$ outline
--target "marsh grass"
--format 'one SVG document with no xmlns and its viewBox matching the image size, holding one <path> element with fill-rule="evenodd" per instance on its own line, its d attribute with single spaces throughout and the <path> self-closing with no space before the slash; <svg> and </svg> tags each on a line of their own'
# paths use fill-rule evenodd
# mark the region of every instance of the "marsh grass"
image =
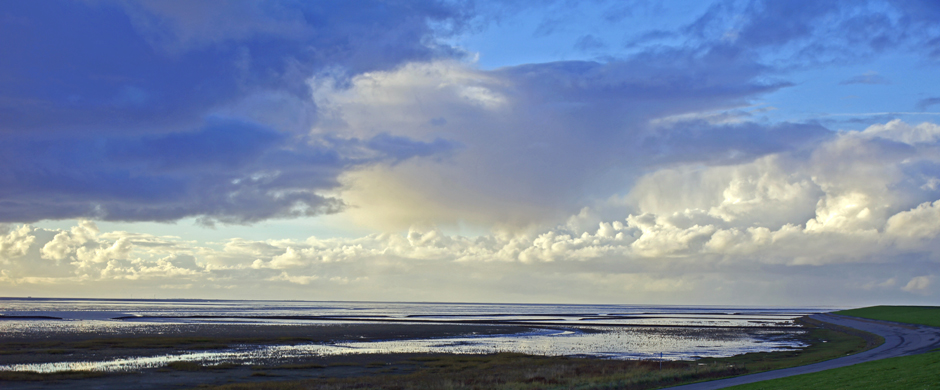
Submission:
<svg viewBox="0 0 940 390">
<path fill-rule="evenodd" d="M 275 368 L 276 369 L 297 370 L 318 369 L 322 369 L 328 367 L 324 364 L 310 363 L 301 363 L 299 364 L 286 364 L 274 366 L 255 366 L 251 368 L 253 369 L 262 370 Z"/>
<path fill-rule="evenodd" d="M 802 338 L 809 346 L 798 350 L 788 351 L 750 353 L 724 358 L 710 358 L 700 359 L 698 363 L 725 363 L 745 367 L 749 373 L 753 373 L 815 363 L 836 358 L 870 349 L 882 344 L 884 340 L 880 336 L 850 328 L 816 321 L 808 318 L 798 320 L 810 330 Z"/>
<path fill-rule="evenodd" d="M 876 306 L 870 307 L 839 311 L 834 314 L 838 314 L 865 318 L 931 326 L 936 327 L 940 327 L 940 307 L 934 306 Z"/>
<path fill-rule="evenodd" d="M 897 390 L 922 389 L 940 389 L 940 350 L 929 353 L 918 355 L 893 358 L 864 363 L 846 367 L 751 384 L 733 387 L 730 389 L 741 390 L 824 389 Z"/>
<path fill-rule="evenodd" d="M 416 371 L 402 374 L 369 375 L 349 378 L 333 378 L 318 380 L 240 384 L 225 385 L 217 389 L 328 389 L 332 390 L 369 388 L 374 389 L 532 389 L 567 388 L 600 389 L 644 389 L 683 382 L 691 378 L 718 377 L 742 373 L 744 371 L 726 365 L 698 366 L 691 368 L 689 362 L 665 362 L 661 371 L 658 362 L 644 361 L 622 361 L 556 357 L 546 357 L 507 353 L 476 355 L 456 356 L 446 355 L 419 358 L 412 361 L 423 366 Z M 381 371 L 391 372 L 390 368 Z"/>
<path fill-rule="evenodd" d="M 166 368 L 178 371 L 188 371 L 192 372 L 197 371 L 220 370 L 231 369 L 241 367 L 241 365 L 233 363 L 223 363 L 212 365 L 205 365 L 197 362 L 187 361 L 174 361 L 167 363 Z"/>
<path fill-rule="evenodd" d="M 173 370 L 182 371 L 202 371 L 208 368 L 196 362 L 186 361 L 174 361 L 166 364 L 166 367 Z"/>
</svg>

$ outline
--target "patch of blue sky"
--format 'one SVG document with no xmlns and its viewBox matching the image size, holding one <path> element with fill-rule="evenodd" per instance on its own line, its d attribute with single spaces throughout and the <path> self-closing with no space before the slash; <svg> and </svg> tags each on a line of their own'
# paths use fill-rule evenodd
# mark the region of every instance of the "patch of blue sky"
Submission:
<svg viewBox="0 0 940 390">
<path fill-rule="evenodd" d="M 783 77 L 795 85 L 768 94 L 755 103 L 763 104 L 777 108 L 764 114 L 773 121 L 788 121 L 799 122 L 818 121 L 825 124 L 833 130 L 861 130 L 875 123 L 882 123 L 894 119 L 902 119 L 911 123 L 917 123 L 937 117 L 940 107 L 934 106 L 918 107 L 923 100 L 940 95 L 935 86 L 940 84 L 940 75 L 931 64 L 925 62 L 921 56 L 907 53 L 896 53 L 880 56 L 869 61 L 838 66 L 814 67 L 794 72 Z"/>
<path fill-rule="evenodd" d="M 693 1 L 681 1 L 664 4 L 657 2 L 631 1 L 598 1 L 577 2 L 558 1 L 533 7 L 499 4 L 481 4 L 480 9 L 490 9 L 481 26 L 446 41 L 478 55 L 478 66 L 486 70 L 523 64 L 581 60 L 601 60 L 625 56 L 653 45 L 681 43 L 682 38 L 674 30 L 693 21 L 711 5 L 707 2 Z"/>
</svg>

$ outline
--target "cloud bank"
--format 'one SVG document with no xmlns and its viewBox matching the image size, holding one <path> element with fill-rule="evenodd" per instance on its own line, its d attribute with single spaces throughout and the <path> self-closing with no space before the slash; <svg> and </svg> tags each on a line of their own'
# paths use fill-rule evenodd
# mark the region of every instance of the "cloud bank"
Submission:
<svg viewBox="0 0 940 390">
<path fill-rule="evenodd" d="M 341 82 L 347 74 L 394 68 L 406 62 L 460 56 L 455 49 L 436 42 L 464 23 L 463 8 L 430 1 L 407 3 L 313 3 L 239 1 L 222 4 L 206 1 L 136 2 L 59 2 L 52 4 L 17 3 L 5 8 L 0 34 L 9 38 L 0 43 L 5 60 L 0 63 L 0 146 L 0 222 L 30 222 L 45 219 L 85 218 L 125 221 L 168 221 L 197 216 L 205 222 L 247 223 L 265 219 L 304 216 L 335 212 L 343 207 L 342 200 L 321 194 L 337 186 L 337 175 L 354 167 L 447 153 L 456 146 L 443 139 L 407 139 L 381 133 L 363 140 L 341 134 L 309 134 L 310 126 L 317 121 L 317 109 L 305 81 L 315 74 L 328 73 Z"/>
<path fill-rule="evenodd" d="M 545 13 L 531 35 L 544 38 L 571 31 L 563 1 L 528 5 L 418 0 L 402 2 L 184 1 L 11 3 L 1 16 L 0 65 L 0 224 L 0 295 L 95 295 L 133 285 L 142 294 L 258 298 L 255 291 L 271 291 L 265 298 L 436 300 L 685 303 L 849 303 L 893 299 L 927 302 L 936 292 L 940 215 L 940 128 L 935 122 L 864 117 L 864 131 L 846 130 L 822 121 L 779 119 L 766 98 L 783 96 L 820 76 L 834 89 L 885 90 L 911 82 L 902 75 L 870 64 L 913 59 L 932 67 L 940 52 L 940 9 L 935 2 L 836 1 L 832 2 L 715 1 L 682 22 L 624 32 L 621 40 L 591 29 L 571 33 L 570 47 L 580 58 L 483 69 L 456 41 L 500 23 L 492 10 Z M 192 217 L 204 225 L 245 224 L 339 213 L 347 223 L 377 232 L 358 238 L 314 237 L 304 240 L 250 240 L 233 237 L 217 242 L 200 242 L 181 237 L 99 229 L 95 221 L 170 222 Z M 620 3 L 591 3 L 607 23 L 624 24 L 662 11 L 658 6 L 639 7 L 635 16 Z M 803 97 L 828 108 L 850 106 L 824 94 Z M 937 103 L 933 93 L 921 93 L 909 104 L 923 110 Z M 43 220 L 78 219 L 67 229 L 39 228 Z"/>
<path fill-rule="evenodd" d="M 55 286 L 120 285 L 129 281 L 164 294 L 174 286 L 207 295 L 240 294 L 232 288 L 276 286 L 278 292 L 315 299 L 378 299 L 391 292 L 402 299 L 486 301 L 538 296 L 547 301 L 605 301 L 666 302 L 677 299 L 699 303 L 735 302 L 793 304 L 809 298 L 820 304 L 846 304 L 876 299 L 928 300 L 935 295 L 940 231 L 940 152 L 940 126 L 928 122 L 916 125 L 894 121 L 857 132 L 844 132 L 812 147 L 773 153 L 745 162 L 704 167 L 695 162 L 657 169 L 639 178 L 629 194 L 581 211 L 554 228 L 466 237 L 417 227 L 400 234 L 386 233 L 351 239 L 311 237 L 304 241 L 282 240 L 255 241 L 232 239 L 215 244 L 126 232 L 100 232 L 93 222 L 82 222 L 68 230 L 52 231 L 25 226 L 7 228 L 2 240 L 3 279 L 8 289 L 30 290 Z M 625 218 L 608 220 L 601 209 L 629 210 Z"/>
</svg>

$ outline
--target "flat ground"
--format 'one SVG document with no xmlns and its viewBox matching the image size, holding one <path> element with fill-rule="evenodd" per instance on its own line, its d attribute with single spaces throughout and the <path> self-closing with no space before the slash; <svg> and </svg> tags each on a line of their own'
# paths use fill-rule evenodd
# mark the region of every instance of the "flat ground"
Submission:
<svg viewBox="0 0 940 390">
<path fill-rule="evenodd" d="M 193 351 L 225 348 L 231 345 L 246 344 L 266 345 L 273 344 L 324 343 L 348 340 L 360 341 L 450 337 L 473 334 L 486 335 L 522 333 L 532 329 L 516 326 L 432 325 L 374 324 L 314 325 L 246 325 L 187 324 L 183 326 L 175 325 L 158 325 L 142 328 L 119 329 L 104 337 L 91 331 L 71 330 L 67 332 L 57 332 L 9 336 L 0 334 L 0 365 L 70 361 L 97 361 L 130 356 L 151 356 L 162 355 L 176 351 Z"/>
<path fill-rule="evenodd" d="M 80 372 L 58 374 L 0 373 L 0 387 L 8 389 L 92 388 L 107 389 L 190 388 L 200 386 L 219 386 L 223 388 L 402 389 L 492 389 L 607 388 L 646 389 L 816 362 L 859 351 L 877 344 L 878 340 L 847 334 L 832 326 L 820 327 L 809 321 L 810 330 L 804 337 L 811 346 L 799 351 L 751 354 L 722 359 L 663 363 L 644 361 L 619 361 L 575 358 L 530 356 L 514 354 L 468 355 L 445 355 L 409 354 L 314 357 L 262 367 L 236 365 L 204 366 L 189 362 L 175 362 L 164 368 L 126 374 L 107 374 Z M 241 328 L 225 328 L 209 325 L 205 328 L 160 335 L 141 335 L 119 334 L 103 339 L 85 334 L 38 340 L 13 339 L 0 346 L 1 358 L 8 362 L 41 361 L 74 361 L 78 357 L 161 354 L 180 349 L 210 349 L 234 343 L 274 343 L 325 342 L 338 340 L 441 337 L 472 333 L 509 333 L 529 330 L 517 327 L 446 325 L 363 324 L 338 327 L 318 326 L 308 328 L 291 326 L 275 329 L 265 326 L 245 326 Z"/>
</svg>

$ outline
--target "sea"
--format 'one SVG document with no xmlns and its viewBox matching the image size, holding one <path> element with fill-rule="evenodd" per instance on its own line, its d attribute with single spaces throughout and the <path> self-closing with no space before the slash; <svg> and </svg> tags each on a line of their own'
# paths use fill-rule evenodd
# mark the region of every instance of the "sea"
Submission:
<svg viewBox="0 0 940 390">
<path fill-rule="evenodd" d="M 802 316 L 841 309 L 830 307 L 661 306 L 635 305 L 373 302 L 278 301 L 179 299 L 171 300 L 24 298 L 0 298 L 0 343 L 16 339 L 37 339 L 79 331 L 102 335 L 135 333 L 152 334 L 154 330 L 198 324 L 229 325 L 291 326 L 295 325 L 338 326 L 363 323 L 408 325 L 451 324 L 524 327 L 525 331 L 503 335 L 482 335 L 470 333 L 454 337 L 395 340 L 346 340 L 327 343 L 302 343 L 291 345 L 241 345 L 218 350 L 176 351 L 156 356 L 128 356 L 115 359 L 84 361 L 64 361 L 49 363 L 0 365 L 0 371 L 25 371 L 50 372 L 74 370 L 123 371 L 160 367 L 171 361 L 192 361 L 210 365 L 219 363 L 262 364 L 302 357 L 357 354 L 424 353 L 483 354 L 498 352 L 511 352 L 549 356 L 568 356 L 631 360 L 693 360 L 705 357 L 724 357 L 747 353 L 798 349 L 805 346 L 799 337 L 805 330 L 793 321 Z"/>
</svg>

